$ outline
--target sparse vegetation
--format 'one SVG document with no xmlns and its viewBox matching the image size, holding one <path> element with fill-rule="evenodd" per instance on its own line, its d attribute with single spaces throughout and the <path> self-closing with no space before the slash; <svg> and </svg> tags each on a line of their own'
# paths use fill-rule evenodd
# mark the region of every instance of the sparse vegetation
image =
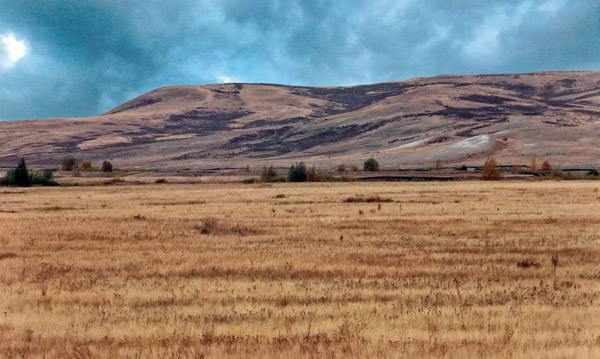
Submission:
<svg viewBox="0 0 600 359">
<path fill-rule="evenodd" d="M 319 174 L 318 177 L 318 182 L 355 182 L 356 178 L 348 176 L 336 176 L 329 174 Z"/>
<path fill-rule="evenodd" d="M 285 177 L 281 176 L 278 175 L 278 174 L 272 165 L 267 168 L 265 165 L 261 177 L 261 181 L 264 182 L 284 182 L 286 181 Z M 252 181 L 255 182 L 255 180 Z"/>
<path fill-rule="evenodd" d="M 8 233 L 0 249 L 0 357 L 13 358 L 241 358 L 245 359 L 320 358 L 507 358 L 598 357 L 600 324 L 591 319 L 599 316 L 597 278 L 600 268 L 597 239 L 600 228 L 597 183 L 553 182 L 505 182 L 412 183 L 401 186 L 395 183 L 358 183 L 347 185 L 282 184 L 251 187 L 230 184 L 108 187 L 63 187 L 30 191 L 5 188 L 0 216 L 1 233 Z M 394 202 L 343 202 L 350 197 L 390 199 Z M 273 198 L 283 192 L 288 198 Z"/>
<path fill-rule="evenodd" d="M 355 165 L 352 165 L 351 170 L 353 172 L 357 172 L 359 171 L 359 167 Z"/>
<path fill-rule="evenodd" d="M 336 169 L 337 172 L 346 172 L 346 166 L 343 162 L 342 164 L 338 165 Z"/>
<path fill-rule="evenodd" d="M 307 181 L 310 182 L 317 182 L 319 181 L 318 174 L 314 165 L 308 170 L 307 175 Z"/>
<path fill-rule="evenodd" d="M 36 186 L 59 186 L 59 183 L 54 180 L 54 170 L 52 169 L 45 169 L 43 170 L 35 171 L 32 177 L 32 184 Z"/>
<path fill-rule="evenodd" d="M 363 166 L 363 170 L 366 171 L 375 172 L 379 171 L 379 165 L 378 161 L 371 157 L 364 162 Z"/>
<path fill-rule="evenodd" d="M 378 196 L 370 196 L 366 197 L 360 196 L 357 196 L 353 197 L 349 197 L 344 200 L 345 203 L 387 203 L 392 202 L 394 201 L 390 198 L 385 198 Z"/>
</svg>

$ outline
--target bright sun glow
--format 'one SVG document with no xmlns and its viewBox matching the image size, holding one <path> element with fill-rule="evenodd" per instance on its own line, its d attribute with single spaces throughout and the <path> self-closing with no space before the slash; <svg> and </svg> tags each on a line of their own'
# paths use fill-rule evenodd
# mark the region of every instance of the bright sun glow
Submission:
<svg viewBox="0 0 600 359">
<path fill-rule="evenodd" d="M 0 35 L 0 67 L 7 69 L 12 67 L 21 59 L 26 56 L 28 50 L 27 46 L 23 40 L 17 40 L 13 34 L 11 33 L 5 35 Z"/>
</svg>

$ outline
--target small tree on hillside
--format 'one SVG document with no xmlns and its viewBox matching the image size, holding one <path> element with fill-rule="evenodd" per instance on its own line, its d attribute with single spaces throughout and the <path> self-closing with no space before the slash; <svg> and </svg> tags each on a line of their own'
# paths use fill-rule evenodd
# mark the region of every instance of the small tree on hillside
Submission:
<svg viewBox="0 0 600 359">
<path fill-rule="evenodd" d="M 336 170 L 338 171 L 336 172 L 346 172 L 346 166 L 343 162 L 342 164 L 338 165 Z"/>
<path fill-rule="evenodd" d="M 70 155 L 64 158 L 62 163 L 62 167 L 64 171 L 72 171 L 75 167 L 76 169 L 76 159 L 74 156 Z"/>
<path fill-rule="evenodd" d="M 87 171 L 91 170 L 92 166 L 91 162 L 88 160 L 84 160 L 80 162 L 80 167 L 83 171 Z"/>
<path fill-rule="evenodd" d="M 552 167 L 548 161 L 544 161 L 542 165 L 542 171 L 548 172 L 552 171 Z"/>
<path fill-rule="evenodd" d="M 111 162 L 106 160 L 102 162 L 102 171 L 105 172 L 112 172 L 113 168 L 113 166 Z"/>
<path fill-rule="evenodd" d="M 379 164 L 375 159 L 371 157 L 364 162 L 363 166 L 363 170 L 366 171 L 376 172 L 379 171 Z"/>
<path fill-rule="evenodd" d="M 295 163 L 297 164 L 291 166 L 288 172 L 288 177 L 290 182 L 303 182 L 307 180 L 307 171 L 305 166 L 304 163 L 300 162 L 301 163 Z"/>
<path fill-rule="evenodd" d="M 502 174 L 500 170 L 497 168 L 497 164 L 495 159 L 493 158 L 489 158 L 485 163 L 483 169 L 483 173 L 481 179 L 486 180 L 499 180 L 502 178 Z"/>
</svg>

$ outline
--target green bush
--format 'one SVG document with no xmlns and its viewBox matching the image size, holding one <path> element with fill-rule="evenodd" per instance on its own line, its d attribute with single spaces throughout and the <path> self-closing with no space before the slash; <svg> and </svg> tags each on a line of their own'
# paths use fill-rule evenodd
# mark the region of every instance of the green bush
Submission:
<svg viewBox="0 0 600 359">
<path fill-rule="evenodd" d="M 379 165 L 378 161 L 371 157 L 364 162 L 363 166 L 363 170 L 366 171 L 376 172 L 379 171 Z"/>
<path fill-rule="evenodd" d="M 32 185 L 32 177 L 28 171 L 26 165 L 25 159 L 21 158 L 17 167 L 8 171 L 5 177 L 2 179 L 1 184 L 6 186 L 10 186 L 29 187 Z"/>
<path fill-rule="evenodd" d="M 291 166 L 288 172 L 288 177 L 291 183 L 292 182 L 305 182 L 307 179 L 307 173 L 306 166 L 301 162 L 299 163 L 295 163 L 297 164 Z"/>
<path fill-rule="evenodd" d="M 54 170 L 52 169 L 43 169 L 45 170 L 37 171 L 35 172 L 32 177 L 32 185 L 47 186 L 59 186 L 60 184 L 54 180 L 53 179 Z"/>
<path fill-rule="evenodd" d="M 32 175 L 27 169 L 26 164 L 24 159 L 21 159 L 17 167 L 8 171 L 6 176 L 0 181 L 0 185 L 11 186 L 29 187 L 33 185 L 42 186 L 59 186 L 60 184 L 53 180 L 53 169 L 46 169 L 37 171 Z"/>
<path fill-rule="evenodd" d="M 330 175 L 332 174 L 319 174 L 318 177 L 318 181 L 321 182 L 341 182 L 341 177 Z"/>
<path fill-rule="evenodd" d="M 265 166 L 261 175 L 261 180 L 264 182 L 285 182 L 285 178 L 278 175 L 273 166 L 272 165 L 267 168 L 266 166 Z"/>
</svg>

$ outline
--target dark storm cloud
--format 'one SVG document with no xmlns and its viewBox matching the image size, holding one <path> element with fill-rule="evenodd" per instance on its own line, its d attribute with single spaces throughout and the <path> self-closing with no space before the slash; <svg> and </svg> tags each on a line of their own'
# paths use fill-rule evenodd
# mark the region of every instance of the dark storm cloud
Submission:
<svg viewBox="0 0 600 359">
<path fill-rule="evenodd" d="M 598 70 L 600 66 L 600 2 L 589 0 L 474 0 L 452 1 L 448 0 L 294 1 L 205 0 L 145 1 L 70 1 L 0 0 L 0 36 L 11 33 L 19 40 L 25 41 L 29 49 L 27 56 L 9 67 L 0 67 L 0 120 L 28 118 L 88 116 L 97 114 L 146 91 L 163 85 L 212 83 L 226 81 L 282 83 L 304 85 L 345 85 L 397 80 L 448 73 L 505 73 L 550 70 Z M 6 56 L 5 49 L 0 48 L 0 62 Z"/>
</svg>

